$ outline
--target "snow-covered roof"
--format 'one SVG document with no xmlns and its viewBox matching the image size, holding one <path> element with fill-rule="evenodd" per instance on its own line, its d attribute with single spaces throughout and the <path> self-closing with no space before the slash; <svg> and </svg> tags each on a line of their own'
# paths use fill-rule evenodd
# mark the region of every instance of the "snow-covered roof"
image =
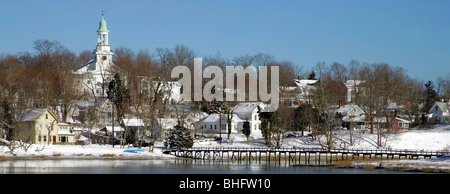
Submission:
<svg viewBox="0 0 450 194">
<path fill-rule="evenodd" d="M 131 119 L 122 119 L 122 123 L 124 126 L 131 127 L 140 127 L 145 126 L 143 121 L 141 119 L 133 118 Z"/>
<path fill-rule="evenodd" d="M 347 88 L 358 86 L 363 83 L 365 83 L 365 81 L 363 80 L 347 80 L 343 83 L 347 86 Z"/>
<path fill-rule="evenodd" d="M 307 85 L 312 85 L 316 83 L 319 80 L 308 80 L 304 79 L 298 80 L 299 79 L 294 79 L 295 84 L 299 87 L 303 88 L 309 86 Z"/>
<path fill-rule="evenodd" d="M 232 110 L 233 113 L 246 113 L 253 112 L 256 108 L 262 104 L 262 102 L 253 102 L 249 103 L 240 103 L 235 106 Z M 262 108 L 264 108 L 263 106 Z"/>
<path fill-rule="evenodd" d="M 365 115 L 359 115 L 361 116 L 352 117 L 348 116 L 344 116 L 342 119 L 343 122 L 371 122 L 368 120 L 366 120 Z M 376 123 L 386 123 L 386 117 L 373 117 L 373 122 Z M 411 121 L 397 117 L 394 118 L 393 122 L 398 123 L 411 123 Z M 388 119 L 391 120 L 391 118 Z"/>
<path fill-rule="evenodd" d="M 95 100 L 83 101 L 79 101 L 75 103 L 75 105 L 78 109 L 82 111 L 85 110 L 89 109 L 89 107 L 101 107 L 105 105 L 106 103 L 110 102 L 109 99 L 105 98 L 101 99 L 98 99 L 97 102 Z"/>
<path fill-rule="evenodd" d="M 413 123 L 411 121 L 397 117 L 394 118 L 397 120 L 397 123 Z"/>
<path fill-rule="evenodd" d="M 393 102 L 388 104 L 387 109 L 396 110 L 405 108 L 404 107 L 404 105 L 396 103 L 397 102 Z"/>
<path fill-rule="evenodd" d="M 124 131 L 124 128 L 123 128 L 119 126 L 114 126 L 114 132 Z M 102 129 L 107 128 L 105 129 L 109 132 L 112 132 L 112 126 L 107 126 L 105 127 Z"/>
<path fill-rule="evenodd" d="M 435 104 L 440 108 L 442 112 L 448 112 L 449 108 L 448 103 L 442 102 L 436 102 Z"/>
<path fill-rule="evenodd" d="M 79 65 L 74 71 L 75 73 L 79 73 L 77 71 L 83 68 L 84 67 L 85 67 L 95 62 L 95 59 L 93 59 L 84 64 Z"/>
<path fill-rule="evenodd" d="M 365 122 L 365 115 L 359 115 L 361 116 L 352 117 L 348 116 L 344 116 L 342 119 L 343 122 Z"/>
<path fill-rule="evenodd" d="M 58 131 L 58 135 L 76 135 L 74 133 L 69 130 L 63 130 L 59 129 Z"/>
<path fill-rule="evenodd" d="M 198 122 L 202 122 L 207 123 L 219 122 L 220 116 L 220 114 L 212 114 L 203 118 Z M 232 114 L 232 122 L 244 122 L 245 120 L 238 118 L 240 117 L 236 114 Z M 222 114 L 221 116 L 222 122 L 226 122 L 227 118 L 227 114 Z"/>
<path fill-rule="evenodd" d="M 166 129 L 173 129 L 177 124 L 178 126 L 178 119 L 172 118 L 158 118 L 157 121 L 161 128 Z M 189 128 L 189 123 L 185 122 L 184 123 L 184 127 Z"/>
<path fill-rule="evenodd" d="M 341 107 L 332 107 L 331 110 L 332 108 L 331 112 L 338 113 L 339 113 L 344 116 L 348 115 L 349 113 L 353 114 L 358 113 L 363 114 L 364 112 L 359 106 L 351 104 L 347 104 L 349 105 L 344 105 Z"/>
</svg>

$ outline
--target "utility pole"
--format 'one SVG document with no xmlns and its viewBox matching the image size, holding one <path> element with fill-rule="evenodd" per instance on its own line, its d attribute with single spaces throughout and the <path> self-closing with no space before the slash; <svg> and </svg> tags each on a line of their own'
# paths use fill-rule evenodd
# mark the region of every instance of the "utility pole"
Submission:
<svg viewBox="0 0 450 194">
<path fill-rule="evenodd" d="M 222 111 L 220 106 L 219 108 L 219 128 L 220 132 L 219 133 L 220 139 L 219 137 L 220 141 L 219 139 L 220 143 L 220 146 L 222 141 L 221 131 L 222 133 L 221 122 L 221 117 Z"/>
<path fill-rule="evenodd" d="M 114 143 L 115 145 L 114 138 L 114 105 L 112 102 L 112 146 L 114 149 Z"/>
</svg>

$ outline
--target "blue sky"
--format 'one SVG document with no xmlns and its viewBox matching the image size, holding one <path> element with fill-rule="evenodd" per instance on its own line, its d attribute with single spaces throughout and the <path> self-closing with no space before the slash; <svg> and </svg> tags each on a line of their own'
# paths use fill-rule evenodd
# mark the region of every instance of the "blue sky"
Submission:
<svg viewBox="0 0 450 194">
<path fill-rule="evenodd" d="M 309 71 L 319 61 L 324 61 L 328 64 L 335 62 L 347 64 L 353 59 L 370 63 L 386 63 L 406 69 L 409 75 L 420 80 L 434 80 L 439 76 L 446 76 L 450 71 L 450 0 L 317 0 L 306 1 L 298 0 L 288 1 L 284 0 L 270 1 L 257 0 L 233 1 L 175 1 L 171 0 L 163 1 L 99 1 L 95 0 L 83 1 L 11 1 L 0 1 L 0 53 L 16 54 L 22 51 L 34 52 L 33 41 L 40 39 L 56 40 L 75 53 L 85 50 L 93 50 L 96 45 L 96 33 L 101 16 L 101 10 L 106 10 L 105 17 L 110 31 L 110 44 L 112 49 L 124 46 L 136 51 L 144 49 L 154 52 L 156 48 L 173 48 L 179 43 L 195 50 L 199 57 L 214 56 L 219 53 L 225 58 L 229 59 L 246 54 L 253 55 L 260 52 L 273 55 L 277 60 L 289 60 Z"/>
</svg>

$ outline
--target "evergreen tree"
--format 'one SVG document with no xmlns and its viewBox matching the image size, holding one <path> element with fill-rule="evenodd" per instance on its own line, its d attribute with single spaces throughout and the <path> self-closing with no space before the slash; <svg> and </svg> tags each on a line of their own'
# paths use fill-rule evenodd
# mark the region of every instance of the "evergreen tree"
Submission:
<svg viewBox="0 0 450 194">
<path fill-rule="evenodd" d="M 193 139 L 189 130 L 179 124 L 172 129 L 168 135 L 166 140 L 164 143 L 165 146 L 169 148 L 191 148 L 193 145 Z"/>
<path fill-rule="evenodd" d="M 271 137 L 270 130 L 269 128 L 271 124 L 275 119 L 273 112 L 266 112 L 262 111 L 260 107 L 258 105 L 258 111 L 259 117 L 261 121 L 261 131 L 264 138 L 267 146 L 270 147 L 271 145 Z"/>
<path fill-rule="evenodd" d="M 247 144 L 249 141 L 249 137 L 251 132 L 250 127 L 250 123 L 249 121 L 245 121 L 243 124 L 243 126 L 242 133 L 246 136 L 247 140 Z"/>
<path fill-rule="evenodd" d="M 107 92 L 107 98 L 115 105 L 117 112 L 117 119 L 119 123 L 122 118 L 123 118 L 124 112 L 124 103 L 130 99 L 130 91 L 123 84 L 118 73 L 116 73 L 113 79 L 109 84 Z"/>
<path fill-rule="evenodd" d="M 308 75 L 307 79 L 310 80 L 316 80 L 314 69 L 311 74 Z"/>
<path fill-rule="evenodd" d="M 310 125 L 317 122 L 316 120 L 317 120 L 319 114 L 317 110 L 313 108 L 311 104 L 306 104 L 300 106 L 293 111 L 293 113 L 294 127 L 301 130 L 302 132 L 302 138 L 304 135 L 304 130 L 309 128 Z"/>
<path fill-rule="evenodd" d="M 434 105 L 435 102 L 439 100 L 439 97 L 436 91 L 435 91 L 433 82 L 429 80 L 425 85 L 425 98 L 426 96 L 424 107 L 423 105 L 423 110 L 424 112 L 428 112 L 430 108 Z"/>
<path fill-rule="evenodd" d="M 4 100 L 2 103 L 2 110 L 3 108 L 2 114 L 0 118 L 0 125 L 6 134 L 6 139 L 10 141 L 14 138 L 15 134 L 14 125 L 14 119 L 12 115 L 13 115 L 11 110 L 10 105 L 8 101 Z"/>
</svg>

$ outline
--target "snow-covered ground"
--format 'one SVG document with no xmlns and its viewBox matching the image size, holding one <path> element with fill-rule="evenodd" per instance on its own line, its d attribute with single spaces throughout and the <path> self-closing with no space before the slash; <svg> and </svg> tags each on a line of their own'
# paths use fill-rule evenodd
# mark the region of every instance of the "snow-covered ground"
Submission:
<svg viewBox="0 0 450 194">
<path fill-rule="evenodd" d="M 123 152 L 126 150 L 138 150 L 140 149 L 127 146 L 122 147 L 118 145 L 113 146 L 111 145 L 100 145 L 96 144 L 86 145 L 34 145 L 26 151 L 20 148 L 15 149 L 11 154 L 10 150 L 6 146 L 0 147 L 0 159 L 4 158 L 4 159 L 8 158 L 15 159 L 13 158 L 23 159 L 27 158 L 46 159 L 97 159 L 105 158 L 124 159 L 156 159 L 173 158 L 174 156 L 167 155 L 162 153 L 163 147 L 162 141 L 155 144 L 155 148 L 153 152 L 149 152 L 147 148 L 142 148 L 143 151 L 131 152 Z"/>
<path fill-rule="evenodd" d="M 415 129 L 398 131 L 396 134 L 391 134 L 382 140 L 383 146 L 381 149 L 400 149 L 423 150 L 450 150 L 450 125 L 443 125 L 428 129 Z M 353 131 L 353 145 L 350 145 L 350 138 L 349 131 L 345 130 L 342 130 L 334 132 L 334 148 L 361 149 L 377 149 L 377 138 L 376 134 L 371 134 L 367 131 Z M 246 143 L 246 137 L 242 134 L 232 134 L 230 142 L 226 139 L 227 135 L 222 135 L 222 137 L 226 143 L 222 143 L 222 146 L 250 147 L 253 146 L 265 146 L 264 140 L 260 137 L 250 137 L 250 142 Z M 312 141 L 312 138 L 307 136 L 308 132 L 305 132 L 305 137 L 296 137 L 284 138 L 282 142 L 282 147 L 293 147 L 293 146 L 305 148 L 321 148 L 319 141 Z M 218 141 L 208 140 L 197 140 L 193 147 L 210 146 L 219 146 Z M 322 144 L 325 144 L 325 137 L 321 137 Z"/>
<path fill-rule="evenodd" d="M 124 150 L 139 149 L 127 146 L 123 147 L 116 145 L 114 148 L 110 145 L 100 145 L 96 144 L 88 145 L 34 145 L 25 152 L 21 147 L 16 149 L 12 152 L 5 146 L 0 146 L 0 160 L 5 159 L 23 158 L 54 159 L 72 159 L 76 158 L 85 159 L 93 158 L 94 159 L 108 158 L 121 159 L 167 159 L 174 158 L 174 156 L 166 155 L 162 153 L 164 147 L 162 142 L 157 142 L 155 146 L 154 152 L 149 152 L 147 147 L 141 149 L 145 152 L 124 152 Z M 450 150 L 450 125 L 442 125 L 427 129 L 414 129 L 401 131 L 396 134 L 390 134 L 387 138 L 383 140 L 384 147 L 381 149 L 405 149 L 428 150 Z M 334 134 L 335 139 L 334 146 L 337 148 L 362 149 L 376 149 L 376 134 L 371 134 L 367 132 L 355 131 L 353 137 L 353 145 L 349 145 L 350 139 L 348 131 L 336 131 Z M 450 172 L 450 159 L 444 159 L 438 160 L 434 159 L 420 159 L 418 160 L 383 160 L 383 163 L 370 161 L 364 162 L 358 161 L 354 166 L 364 165 L 383 166 L 414 166 L 415 170 L 423 167 L 444 169 L 443 172 Z M 248 147 L 266 147 L 263 138 L 250 136 L 248 144 L 246 137 L 242 134 L 233 134 L 229 141 L 226 135 L 222 135 L 223 143 L 220 145 L 218 141 L 207 139 L 194 140 L 194 147 L 217 146 Z M 310 137 L 306 136 L 304 137 L 296 137 L 284 138 L 282 147 L 297 147 L 320 148 L 319 141 L 312 141 Z M 324 137 L 320 142 L 325 143 Z"/>
</svg>

